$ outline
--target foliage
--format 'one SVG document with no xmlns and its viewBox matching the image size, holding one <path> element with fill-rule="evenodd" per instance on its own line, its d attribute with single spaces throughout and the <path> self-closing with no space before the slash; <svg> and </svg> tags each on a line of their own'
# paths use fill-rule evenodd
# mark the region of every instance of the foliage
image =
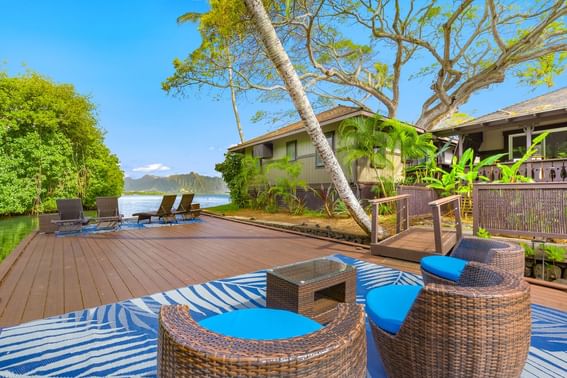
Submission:
<svg viewBox="0 0 567 378">
<path fill-rule="evenodd" d="M 473 149 L 470 148 L 464 151 L 460 159 L 454 156 L 450 171 L 446 171 L 439 167 L 435 168 L 434 172 L 438 173 L 440 177 L 431 176 L 422 178 L 425 182 L 429 182 L 428 187 L 440 191 L 442 195 L 447 195 L 460 194 L 466 196 L 470 196 L 472 192 L 473 184 L 479 180 L 488 181 L 487 177 L 480 175 L 480 169 L 486 166 L 492 165 L 506 154 L 499 154 L 488 157 L 476 163 Z"/>
<path fill-rule="evenodd" d="M 553 263 L 560 262 L 564 262 L 567 254 L 567 249 L 555 245 L 551 245 L 547 244 L 543 247 L 543 249 L 546 255 L 546 258 Z"/>
<path fill-rule="evenodd" d="M 35 213 L 55 210 L 55 199 L 67 197 L 80 197 L 86 207 L 93 207 L 97 196 L 110 195 L 121 195 L 123 187 L 123 173 L 120 168 L 118 159 L 104 144 L 104 132 L 98 127 L 95 115 L 95 108 L 90 99 L 77 93 L 71 85 L 57 84 L 35 73 L 12 77 L 0 72 L 0 214 L 19 214 L 31 212 Z"/>
<path fill-rule="evenodd" d="M 225 160 L 221 163 L 215 164 L 215 170 L 220 172 L 229 189 L 232 203 L 240 207 L 249 207 L 251 198 L 249 192 L 252 185 L 256 183 L 258 177 L 261 173 L 261 168 L 257 159 L 252 156 L 229 152 L 225 154 Z"/>
<path fill-rule="evenodd" d="M 422 184 L 426 183 L 425 177 L 433 177 L 439 179 L 441 176 L 438 169 L 437 161 L 448 149 L 452 147 L 451 143 L 447 142 L 440 148 L 429 152 L 426 157 L 420 160 L 417 164 L 406 169 L 406 176 L 404 179 L 406 184 Z"/>
<path fill-rule="evenodd" d="M 529 244 L 522 242 L 520 244 L 524 250 L 525 256 L 531 258 L 535 258 L 535 253 L 536 255 L 535 249 L 534 247 L 529 245 Z"/>
<path fill-rule="evenodd" d="M 510 166 L 501 164 L 497 164 L 498 168 L 499 168 L 501 173 L 501 178 L 497 182 L 505 183 L 528 182 L 532 181 L 531 179 L 522 175 L 518 173 L 521 166 L 527 161 L 538 151 L 538 147 L 549 134 L 549 132 L 544 132 L 533 139 L 532 143 L 530 147 L 524 154 L 521 158 L 516 161 Z"/>
<path fill-rule="evenodd" d="M 323 210 L 329 219 L 335 216 L 334 208 L 335 209 L 337 202 L 341 199 L 337 195 L 333 185 L 331 184 L 327 186 L 327 189 L 322 183 L 319 188 L 309 187 L 316 197 L 320 199 L 323 205 Z"/>
<path fill-rule="evenodd" d="M 373 117 L 358 117 L 350 118 L 342 122 L 339 128 L 341 144 L 339 151 L 343 153 L 345 162 L 350 163 L 362 160 L 367 161 L 370 167 L 374 168 L 378 184 L 372 191 L 378 196 L 388 196 L 394 194 L 398 173 L 405 175 L 405 165 L 407 161 L 421 159 L 433 153 L 436 149 L 431 140 L 432 136 L 428 133 L 419 134 L 414 127 L 395 120 L 389 119 L 379 116 Z M 399 154 L 399 164 L 395 156 Z"/>
<path fill-rule="evenodd" d="M 278 175 L 275 181 L 275 184 L 270 186 L 268 190 L 271 200 L 267 205 L 277 209 L 277 201 L 282 200 L 286 205 L 290 213 L 294 215 L 302 215 L 305 209 L 305 203 L 303 198 L 298 197 L 297 192 L 298 188 L 306 189 L 307 185 L 304 180 L 300 179 L 302 168 L 301 163 L 294 161 L 290 161 L 287 155 L 285 158 L 271 162 L 266 167 L 266 176 L 274 169 L 281 171 L 284 175 Z"/>
<path fill-rule="evenodd" d="M 414 104 L 422 110 L 416 124 L 429 129 L 453 114 L 475 93 L 512 78 L 529 85 L 553 85 L 553 80 L 565 70 L 565 18 L 567 7 L 565 0 L 534 1 L 518 4 L 503 0 L 476 2 L 470 0 L 445 2 L 406 0 L 367 2 L 347 0 L 281 1 L 265 0 L 264 4 L 299 76 L 315 103 L 347 102 L 363 107 L 369 100 L 376 101 L 389 117 L 395 118 L 402 99 L 411 97 L 411 91 L 429 92 L 422 104 Z M 202 43 L 185 58 L 174 60 L 175 73 L 163 84 L 166 89 L 183 91 L 189 87 L 235 88 L 239 94 L 258 94 L 260 99 L 285 100 L 286 90 L 251 24 L 250 19 L 242 2 L 230 0 L 211 0 L 209 12 L 190 17 L 190 21 L 199 22 Z M 234 81 L 230 84 L 228 72 L 234 72 Z M 415 85 L 404 86 L 408 79 Z M 420 83 L 427 83 L 427 87 L 419 88 Z"/>
<path fill-rule="evenodd" d="M 476 236 L 480 238 L 486 239 L 490 239 L 491 238 L 491 234 L 485 229 L 481 227 L 480 227 L 477 232 Z"/>
</svg>

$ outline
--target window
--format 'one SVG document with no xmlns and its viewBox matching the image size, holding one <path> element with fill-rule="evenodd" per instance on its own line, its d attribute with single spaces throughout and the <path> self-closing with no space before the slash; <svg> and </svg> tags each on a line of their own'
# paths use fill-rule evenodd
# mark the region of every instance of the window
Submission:
<svg viewBox="0 0 567 378">
<path fill-rule="evenodd" d="M 567 158 L 567 128 L 560 128 L 556 129 L 536 131 L 532 133 L 532 139 L 538 135 L 546 131 L 550 133 L 548 137 L 538 146 L 538 153 L 536 153 L 535 157 L 541 157 L 545 159 Z M 525 133 L 510 135 L 509 138 L 509 156 L 511 160 L 513 160 L 521 158 L 527 150 L 526 145 L 527 140 Z"/>
<path fill-rule="evenodd" d="M 326 136 L 327 141 L 331 147 L 332 150 L 335 151 L 334 132 L 327 132 L 329 133 L 325 133 L 325 138 Z M 316 167 L 323 167 L 324 165 L 322 160 L 318 153 L 316 153 L 315 158 L 315 163 Z"/>
<path fill-rule="evenodd" d="M 286 143 L 286 156 L 290 159 L 288 160 L 293 161 L 297 160 L 297 141 L 294 140 Z"/>
</svg>

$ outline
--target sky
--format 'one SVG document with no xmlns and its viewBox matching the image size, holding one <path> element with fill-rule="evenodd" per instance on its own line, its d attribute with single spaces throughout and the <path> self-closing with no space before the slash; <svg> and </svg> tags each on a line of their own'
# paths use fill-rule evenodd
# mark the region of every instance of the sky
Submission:
<svg viewBox="0 0 567 378">
<path fill-rule="evenodd" d="M 0 69 L 14 75 L 30 70 L 43 74 L 56 82 L 73 84 L 79 93 L 89 96 L 96 105 L 99 124 L 106 132 L 106 144 L 119 158 L 125 174 L 130 177 L 139 177 L 145 174 L 166 175 L 193 172 L 218 176 L 213 166 L 222 160 L 227 148 L 239 141 L 230 104 L 229 92 L 190 91 L 182 98 L 172 97 L 161 89 L 161 84 L 173 71 L 172 60 L 177 57 L 183 58 L 200 44 L 200 38 L 195 25 L 176 25 L 176 18 L 186 12 L 203 12 L 208 8 L 205 0 L 103 0 L 99 1 L 57 0 L 48 1 L 36 0 L 18 1 L 0 0 Z M 475 95 L 461 110 L 469 114 L 478 116 L 529 98 L 567 85 L 567 77 L 557 78 L 555 87 L 531 89 L 511 81 Z M 399 112 L 399 119 L 410 121 L 417 118 L 427 84 L 418 80 L 402 84 L 402 93 L 409 93 L 402 101 Z M 245 135 L 251 138 L 285 124 L 251 123 L 250 118 L 259 108 L 253 99 L 242 99 L 239 104 Z M 286 104 L 262 105 L 262 109 L 282 110 Z"/>
</svg>

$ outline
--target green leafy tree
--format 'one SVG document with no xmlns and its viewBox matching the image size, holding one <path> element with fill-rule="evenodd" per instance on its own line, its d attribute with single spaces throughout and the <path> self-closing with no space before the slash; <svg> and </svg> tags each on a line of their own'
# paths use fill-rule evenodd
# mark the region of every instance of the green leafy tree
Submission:
<svg viewBox="0 0 567 378">
<path fill-rule="evenodd" d="M 564 73 L 567 52 L 565 20 L 567 5 L 564 0 L 528 1 L 518 4 L 504 0 L 424 1 L 413 0 L 369 1 L 335 0 L 293 1 L 267 0 L 262 2 L 300 79 L 314 104 L 327 104 L 340 101 L 368 108 L 369 99 L 379 104 L 379 109 L 390 118 L 396 118 L 401 101 L 411 97 L 404 91 L 420 91 L 428 94 L 420 105 L 421 112 L 416 122 L 419 127 L 430 129 L 451 116 L 476 93 L 507 80 L 513 80 L 530 85 L 553 85 L 555 77 Z M 287 86 L 283 84 L 259 35 L 251 25 L 243 3 L 231 0 L 212 0 L 210 10 L 198 19 L 203 43 L 186 58 L 175 60 L 175 73 L 166 83 L 171 88 L 183 89 L 195 85 L 227 88 L 232 86 L 240 93 L 254 93 L 267 100 L 286 100 Z M 227 45 L 234 59 L 225 59 Z M 403 86 L 409 80 L 413 80 L 414 86 Z M 232 84 L 227 78 L 229 72 L 233 73 Z"/>
<path fill-rule="evenodd" d="M 0 214 L 18 214 L 31 212 L 36 213 L 55 209 L 55 199 L 66 197 L 81 197 L 86 206 L 93 206 L 97 195 L 121 195 L 123 187 L 123 173 L 120 168 L 118 160 L 104 144 L 104 134 L 97 124 L 94 105 L 88 98 L 77 93 L 71 85 L 57 84 L 35 73 L 12 77 L 0 71 Z"/>
<path fill-rule="evenodd" d="M 223 162 L 215 165 L 215 170 L 220 172 L 229 189 L 230 193 L 231 201 L 239 207 L 244 208 L 250 206 L 250 191 L 254 185 L 259 183 L 261 174 L 261 168 L 257 159 L 251 156 L 235 153 L 227 153 Z"/>
<path fill-rule="evenodd" d="M 393 192 L 399 174 L 405 176 L 407 160 L 421 159 L 433 153 L 436 149 L 432 142 L 432 136 L 428 133 L 419 134 L 414 127 L 399 121 L 377 116 L 372 118 L 364 117 L 357 117 L 348 119 L 342 122 L 339 128 L 339 133 L 341 137 L 341 145 L 339 149 L 344 155 L 344 161 L 351 163 L 365 159 L 374 170 L 379 184 L 381 194 L 387 196 Z"/>
</svg>

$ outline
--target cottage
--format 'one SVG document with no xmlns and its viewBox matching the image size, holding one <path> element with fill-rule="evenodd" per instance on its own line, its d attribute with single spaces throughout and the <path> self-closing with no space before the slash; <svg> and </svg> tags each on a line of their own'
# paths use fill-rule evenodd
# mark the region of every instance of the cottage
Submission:
<svg viewBox="0 0 567 378">
<path fill-rule="evenodd" d="M 300 178 L 313 188 L 328 187 L 331 182 L 329 174 L 325 169 L 322 161 L 316 152 L 309 136 L 303 127 L 302 121 L 298 121 L 262 135 L 230 148 L 229 152 L 249 154 L 260 159 L 262 165 L 288 156 L 290 160 L 299 162 L 303 166 Z M 351 117 L 372 117 L 376 115 L 361 108 L 350 107 L 341 105 L 317 114 L 318 119 L 330 145 L 336 153 L 342 168 L 354 191 L 359 198 L 369 198 L 373 197 L 371 190 L 377 182 L 377 172 L 366 160 L 362 159 L 351 165 L 344 161 L 344 154 L 339 151 L 342 145 L 338 131 L 341 122 Z M 305 198 L 308 206 L 315 209 L 320 205 L 315 197 L 308 191 L 301 191 L 301 195 Z M 279 175 L 284 173 L 276 171 L 270 171 L 269 180 L 274 180 Z M 395 175 L 397 180 L 402 178 L 401 164 L 394 164 L 399 167 Z M 399 156 L 394 156 L 394 159 L 399 160 Z M 388 175 L 393 175 L 388 171 Z"/>
<path fill-rule="evenodd" d="M 520 173 L 539 182 L 567 182 L 567 87 L 519 103 L 455 126 L 443 126 L 433 131 L 436 136 L 443 137 L 456 136 L 459 141 L 457 150 L 459 154 L 467 148 L 473 148 L 480 158 L 500 153 L 506 153 L 505 163 L 510 164 L 521 157 L 531 145 L 533 138 L 544 132 L 550 133 L 531 160 L 520 168 Z M 489 178 L 494 180 L 499 178 L 499 168 L 491 167 L 485 171 Z"/>
</svg>

